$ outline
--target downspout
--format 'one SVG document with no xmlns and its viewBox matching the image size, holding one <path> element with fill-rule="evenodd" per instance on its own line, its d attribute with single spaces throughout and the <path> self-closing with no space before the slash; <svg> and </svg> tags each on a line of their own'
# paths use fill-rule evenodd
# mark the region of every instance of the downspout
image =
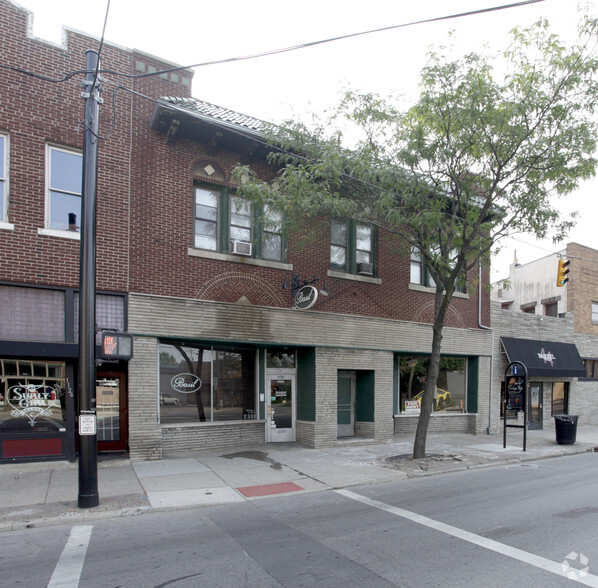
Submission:
<svg viewBox="0 0 598 588">
<path fill-rule="evenodd" d="M 480 259 L 479 264 L 478 305 L 478 324 L 479 328 L 490 331 L 492 337 L 490 359 L 491 360 L 489 374 L 490 378 L 489 387 L 489 409 L 487 435 L 493 435 L 492 426 L 492 397 L 493 375 L 494 351 L 494 330 L 489 326 L 482 325 L 482 290 L 483 286 L 482 281 L 482 265 Z"/>
</svg>

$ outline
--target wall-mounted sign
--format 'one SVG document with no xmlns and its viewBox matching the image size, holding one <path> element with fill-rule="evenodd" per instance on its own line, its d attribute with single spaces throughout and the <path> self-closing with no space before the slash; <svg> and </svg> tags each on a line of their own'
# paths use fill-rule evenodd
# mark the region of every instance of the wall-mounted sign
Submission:
<svg viewBox="0 0 598 588">
<path fill-rule="evenodd" d="M 171 388 L 177 392 L 184 393 L 191 393 L 196 392 L 201 389 L 202 383 L 201 379 L 197 376 L 189 373 L 182 373 L 174 376 L 171 380 Z"/>
<path fill-rule="evenodd" d="M 295 306 L 297 309 L 304 310 L 310 309 L 316 303 L 318 296 L 318 290 L 314 286 L 310 285 L 305 285 L 298 290 L 295 296 Z"/>
</svg>

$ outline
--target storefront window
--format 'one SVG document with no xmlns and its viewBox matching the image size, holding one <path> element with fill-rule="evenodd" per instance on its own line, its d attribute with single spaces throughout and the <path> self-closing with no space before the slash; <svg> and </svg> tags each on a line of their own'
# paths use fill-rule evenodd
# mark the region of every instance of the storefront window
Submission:
<svg viewBox="0 0 598 588">
<path fill-rule="evenodd" d="M 0 359 L 0 428 L 2 432 L 39 433 L 59 432 L 65 430 L 65 422 L 67 383 L 65 377 L 65 364 L 61 362 L 36 362 L 21 360 L 10 360 Z"/>
<path fill-rule="evenodd" d="M 160 423 L 197 422 L 207 422 L 255 419 L 256 413 L 255 370 L 256 350 L 205 346 L 191 346 L 173 343 L 162 343 L 159 348 L 160 378 L 159 389 Z"/>
<path fill-rule="evenodd" d="M 552 416 L 557 415 L 568 414 L 568 391 L 569 384 L 565 382 L 552 382 L 552 407 L 551 412 Z"/>
<path fill-rule="evenodd" d="M 441 358 L 440 363 L 440 370 L 434 397 L 434 403 L 433 408 L 434 412 L 453 413 L 460 413 L 467 412 L 466 399 L 466 360 L 462 358 Z M 402 357 L 400 361 L 400 391 L 401 413 L 418 414 L 426 382 L 426 374 L 429 358 L 415 357 Z"/>
</svg>

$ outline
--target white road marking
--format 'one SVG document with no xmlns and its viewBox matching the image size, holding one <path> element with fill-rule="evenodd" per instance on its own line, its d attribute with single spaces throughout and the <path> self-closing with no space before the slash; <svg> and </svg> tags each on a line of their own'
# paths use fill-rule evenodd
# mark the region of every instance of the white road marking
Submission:
<svg viewBox="0 0 598 588">
<path fill-rule="evenodd" d="M 93 527 L 92 525 L 80 525 L 72 528 L 69 538 L 48 584 L 48 588 L 78 588 L 79 582 Z"/>
<path fill-rule="evenodd" d="M 383 503 L 344 489 L 337 489 L 336 492 L 348 498 L 436 530 L 484 548 L 539 568 L 565 578 L 571 579 L 582 584 L 598 588 L 598 576 L 590 574 L 585 571 L 579 571 L 571 578 L 571 570 L 559 563 L 550 560 L 487 538 L 429 518 L 419 514 Z"/>
</svg>

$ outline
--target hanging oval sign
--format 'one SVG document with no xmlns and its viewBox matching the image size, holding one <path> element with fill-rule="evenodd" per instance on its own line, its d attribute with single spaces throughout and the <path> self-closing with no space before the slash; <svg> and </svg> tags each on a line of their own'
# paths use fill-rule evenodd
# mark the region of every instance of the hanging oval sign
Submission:
<svg viewBox="0 0 598 588">
<path fill-rule="evenodd" d="M 318 291 L 313 285 L 307 285 L 300 288 L 297 292 L 295 296 L 295 306 L 297 309 L 306 310 L 314 306 L 317 300 L 318 296 Z"/>
<path fill-rule="evenodd" d="M 201 389 L 202 383 L 201 379 L 196 375 L 188 373 L 182 373 L 174 376 L 171 380 L 171 387 L 176 391 L 182 393 L 192 393 Z"/>
</svg>

